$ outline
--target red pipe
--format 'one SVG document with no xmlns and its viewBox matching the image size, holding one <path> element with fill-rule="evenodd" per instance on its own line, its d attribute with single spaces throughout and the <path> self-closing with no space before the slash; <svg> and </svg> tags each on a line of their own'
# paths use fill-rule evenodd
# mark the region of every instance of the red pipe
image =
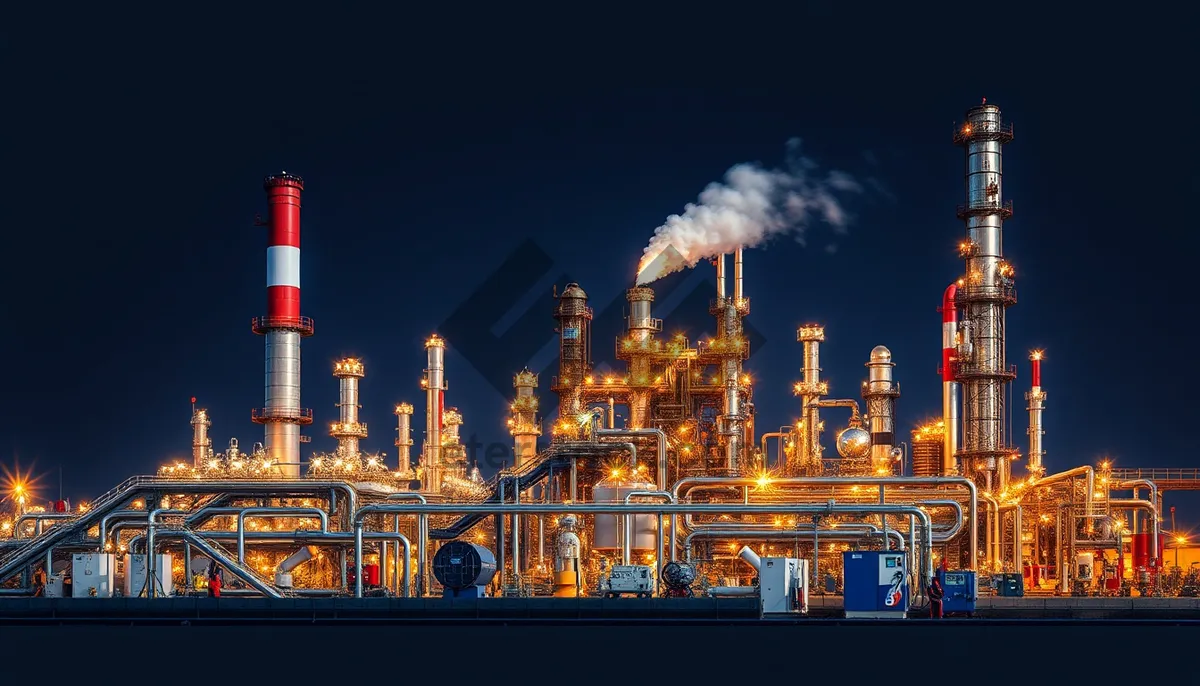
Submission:
<svg viewBox="0 0 1200 686">
<path fill-rule="evenodd" d="M 942 317 L 943 348 L 942 353 L 942 376 L 943 382 L 955 382 L 955 372 L 954 368 L 957 348 L 956 342 L 958 316 L 957 307 L 955 302 L 957 289 L 957 284 L 951 284 L 945 290 L 941 309 Z"/>
</svg>

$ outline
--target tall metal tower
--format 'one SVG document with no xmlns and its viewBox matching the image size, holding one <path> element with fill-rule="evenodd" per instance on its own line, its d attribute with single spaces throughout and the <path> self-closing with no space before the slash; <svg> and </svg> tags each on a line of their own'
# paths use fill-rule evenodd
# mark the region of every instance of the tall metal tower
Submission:
<svg viewBox="0 0 1200 686">
<path fill-rule="evenodd" d="M 1013 139 L 1013 128 L 1002 121 L 1000 108 L 985 101 L 968 110 L 965 123 L 955 128 L 954 142 L 966 149 L 966 202 L 958 206 L 956 215 L 966 223 L 967 238 L 960 246 L 960 254 L 966 262 L 966 272 L 954 298 L 962 313 L 960 328 L 962 344 L 955 364 L 956 375 L 963 388 L 963 436 L 958 455 L 961 471 L 990 490 L 1002 491 L 1007 487 L 1014 452 L 1007 441 L 1005 397 L 1006 387 L 1016 376 L 1015 368 L 1006 363 L 1005 330 L 1006 308 L 1016 303 L 1013 268 L 1003 258 L 1002 223 L 1012 215 L 1012 203 L 1002 198 L 1002 146 Z"/>
<path fill-rule="evenodd" d="M 264 425 L 264 445 L 268 458 L 283 476 L 300 477 L 300 426 L 312 423 L 312 410 L 301 408 L 300 374 L 301 370 L 300 338 L 313 335 L 313 321 L 300 315 L 300 202 L 304 184 L 299 176 L 282 172 L 265 178 L 264 187 L 268 197 L 269 218 L 266 224 L 269 228 L 267 254 L 267 314 L 252 321 L 253 332 L 266 336 L 265 401 L 263 408 L 252 412 L 252 420 Z"/>
</svg>

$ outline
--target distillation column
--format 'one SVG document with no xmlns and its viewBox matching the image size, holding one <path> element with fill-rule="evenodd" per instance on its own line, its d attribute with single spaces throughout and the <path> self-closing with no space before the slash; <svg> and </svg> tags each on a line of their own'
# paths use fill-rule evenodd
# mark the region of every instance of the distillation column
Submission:
<svg viewBox="0 0 1200 686">
<path fill-rule="evenodd" d="M 957 361 L 957 378 L 963 385 L 963 443 L 958 455 L 963 474 L 974 478 L 990 490 L 1001 491 L 1007 488 L 1013 452 L 1005 434 L 1005 387 L 1016 376 L 1006 363 L 1005 338 L 1005 309 L 1016 302 L 1012 268 L 1003 258 L 1002 233 L 1003 221 L 1012 215 L 1012 203 L 1004 201 L 1002 191 L 1002 145 L 1012 140 L 1012 126 L 1003 124 L 999 108 L 985 103 L 967 111 L 965 124 L 955 130 L 954 142 L 966 148 L 966 202 L 957 208 L 958 217 L 965 221 L 968 236 L 960 251 L 966 262 L 966 275 L 955 296 L 969 329 L 969 356 L 960 356 Z"/>
<path fill-rule="evenodd" d="M 401 403 L 394 409 L 397 417 L 397 438 L 394 443 L 398 450 L 398 471 L 405 473 L 410 472 L 412 468 L 411 461 L 411 449 L 413 445 L 411 426 L 411 420 L 413 412 L 413 406 L 408 403 Z"/>
<path fill-rule="evenodd" d="M 466 447 L 461 441 L 460 428 L 464 422 L 461 412 L 455 407 L 450 407 L 444 412 L 443 417 L 441 456 L 442 473 L 447 474 L 461 480 L 466 478 L 468 470 Z"/>
<path fill-rule="evenodd" d="M 558 418 L 560 425 L 565 422 L 568 433 L 565 437 L 570 438 L 575 436 L 580 426 L 578 419 L 584 410 L 582 402 L 582 387 L 586 375 L 590 368 L 590 325 L 593 315 L 592 309 L 588 306 L 588 296 L 578 284 L 572 283 L 567 285 L 562 294 L 557 296 L 558 302 L 554 316 L 557 321 L 560 341 L 559 376 L 554 380 L 553 389 L 559 396 L 559 407 Z"/>
<path fill-rule="evenodd" d="M 1028 472 L 1035 478 L 1042 477 L 1046 471 L 1042 461 L 1045 454 L 1043 443 L 1044 431 L 1042 419 L 1046 394 L 1041 388 L 1041 369 L 1042 355 L 1041 351 L 1034 351 L 1030 356 L 1032 367 L 1032 388 L 1025 396 L 1028 402 L 1029 420 L 1028 434 L 1029 438 Z"/>
<path fill-rule="evenodd" d="M 300 338 L 313 335 L 313 321 L 300 315 L 300 212 L 303 181 L 299 176 L 283 172 L 265 178 L 264 187 L 268 197 L 269 225 L 267 256 L 267 314 L 252 321 L 253 332 L 266 337 L 265 398 L 264 408 L 252 412 L 252 420 L 264 425 L 264 446 L 268 460 L 283 476 L 300 477 L 300 426 L 313 423 L 311 410 L 301 408 L 301 365 Z"/>
<path fill-rule="evenodd" d="M 879 477 L 892 474 L 892 453 L 895 443 L 895 399 L 900 395 L 899 386 L 893 380 L 893 369 L 892 354 L 887 347 L 880 345 L 871 350 L 869 361 L 866 365 L 869 371 L 869 379 L 863 384 L 862 393 L 868 415 L 871 445 L 871 460 L 873 473 Z"/>
<path fill-rule="evenodd" d="M 958 474 L 955 456 L 959 448 L 960 422 L 961 388 L 956 376 L 956 365 L 959 343 L 958 312 L 956 300 L 957 284 L 952 284 L 945 290 L 941 307 L 942 319 L 942 359 L 941 372 L 943 384 L 943 437 L 940 472 L 943 476 Z"/>
<path fill-rule="evenodd" d="M 804 325 L 797 330 L 797 340 L 803 344 L 803 380 L 794 386 L 795 395 L 801 398 L 801 416 L 796 453 L 798 463 L 794 471 L 799 474 L 819 474 L 822 468 L 822 450 L 820 442 L 821 425 L 819 404 L 824 397 L 828 395 L 828 384 L 821 381 L 820 355 L 820 345 L 825 339 L 823 327 L 816 325 Z"/>
<path fill-rule="evenodd" d="M 422 384 L 426 392 L 426 435 L 421 458 L 422 473 L 421 477 L 423 490 L 433 493 L 440 492 L 442 471 L 441 448 L 443 440 L 444 422 L 444 395 L 446 388 L 444 365 L 445 341 L 435 334 L 426 341 L 427 366 Z"/>
<path fill-rule="evenodd" d="M 191 422 L 193 429 L 193 468 L 202 469 L 208 462 L 212 456 L 212 444 L 208 431 L 212 424 L 205 409 L 193 409 L 193 416 Z"/>
<path fill-rule="evenodd" d="M 629 306 L 629 315 L 627 319 L 628 337 L 623 349 L 617 352 L 627 354 L 629 374 L 628 384 L 630 388 L 628 429 L 649 428 L 651 389 L 654 381 L 651 368 L 651 354 L 654 349 L 654 337 L 662 328 L 662 320 L 652 317 L 652 304 L 655 292 L 649 287 L 636 287 L 628 290 L 626 295 Z"/>
<path fill-rule="evenodd" d="M 515 397 L 511 404 L 511 416 L 508 422 L 514 441 L 514 466 L 520 467 L 535 459 L 537 455 L 537 441 L 542 432 L 537 414 L 539 405 L 538 397 L 533 393 L 538 384 L 538 376 L 526 368 L 514 376 L 513 384 L 516 391 Z"/>
<path fill-rule="evenodd" d="M 725 448 L 725 469 L 735 474 L 739 469 L 745 449 L 745 426 L 746 416 L 743 399 L 741 364 L 749 352 L 743 334 L 743 318 L 749 314 L 749 299 L 744 297 L 743 284 L 743 250 L 740 246 L 734 253 L 733 297 L 727 297 L 726 284 L 725 255 L 719 256 L 716 261 L 717 277 L 717 296 L 710 306 L 710 311 L 717 319 L 717 336 L 707 353 L 720 358 L 721 381 L 724 389 L 722 414 L 718 419 L 723 443 Z"/>
<path fill-rule="evenodd" d="M 330 436 L 338 440 L 338 453 L 348 457 L 356 456 L 360 453 L 359 440 L 367 438 L 367 425 L 359 421 L 359 382 L 365 375 L 364 366 L 359 359 L 347 358 L 335 363 L 333 376 L 339 380 L 339 421 L 331 425 Z"/>
</svg>

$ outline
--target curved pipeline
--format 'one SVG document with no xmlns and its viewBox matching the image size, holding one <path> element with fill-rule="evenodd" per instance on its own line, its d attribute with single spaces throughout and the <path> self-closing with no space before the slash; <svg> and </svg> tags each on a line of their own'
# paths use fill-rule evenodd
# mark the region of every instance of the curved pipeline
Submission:
<svg viewBox="0 0 1200 686">
<path fill-rule="evenodd" d="M 815 531 L 811 528 L 782 530 L 774 529 L 752 529 L 736 531 L 701 531 L 693 532 L 684 539 L 685 562 L 691 563 L 695 539 L 735 539 L 742 538 L 793 542 L 804 536 L 812 537 L 815 532 L 822 540 L 857 541 L 864 538 L 879 537 L 882 529 L 869 524 L 854 525 L 840 525 L 836 528 L 822 528 Z M 898 530 L 888 529 L 888 539 L 896 541 L 899 551 L 906 548 L 903 534 Z"/>
<path fill-rule="evenodd" d="M 1093 502 L 1095 490 L 1095 476 L 1094 469 L 1090 466 L 1085 465 L 1031 481 L 1030 488 L 1043 487 L 1074 479 L 1081 476 L 1085 477 L 1087 491 L 1084 502 L 1085 508 L 1085 517 L 1091 518 L 1093 514 Z"/>
<path fill-rule="evenodd" d="M 668 455 L 667 435 L 662 429 L 652 428 L 645 429 L 625 429 L 617 430 L 613 429 L 599 430 L 595 433 L 600 437 L 608 436 L 619 437 L 630 437 L 653 436 L 657 438 L 657 487 L 661 489 L 666 488 L 667 481 Z"/>
<path fill-rule="evenodd" d="M 794 485 L 837 485 L 870 487 L 903 486 L 955 486 L 965 488 L 969 494 L 969 517 L 971 524 L 968 528 L 970 553 L 971 560 L 969 566 L 973 571 L 976 567 L 978 558 L 978 526 L 979 498 L 978 487 L 972 480 L 961 477 L 787 477 L 769 480 L 771 484 Z M 726 483 L 730 485 L 757 485 L 758 479 L 717 477 L 689 477 L 677 481 L 671 490 L 677 502 L 680 500 L 681 492 L 692 485 L 715 484 Z M 672 515 L 672 530 L 678 530 L 677 516 Z"/>
<path fill-rule="evenodd" d="M 238 535 L 237 558 L 239 563 L 243 563 L 245 555 L 245 521 L 247 517 L 294 517 L 307 515 L 319 517 L 321 524 L 321 533 L 328 533 L 328 518 L 324 510 L 317 508 L 263 507 L 244 508 L 239 512 L 237 518 L 237 531 Z"/>
</svg>

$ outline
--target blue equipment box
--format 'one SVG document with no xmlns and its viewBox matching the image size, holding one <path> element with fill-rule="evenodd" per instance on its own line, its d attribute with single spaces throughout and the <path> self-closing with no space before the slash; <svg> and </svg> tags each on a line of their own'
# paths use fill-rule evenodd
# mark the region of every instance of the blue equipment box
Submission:
<svg viewBox="0 0 1200 686">
<path fill-rule="evenodd" d="M 974 613 L 978 595 L 977 577 L 975 571 L 966 570 L 960 571 L 944 571 L 939 569 L 936 574 L 944 592 L 943 605 L 943 613 Z"/>
<path fill-rule="evenodd" d="M 1022 574 L 1016 573 L 1005 573 L 996 575 L 992 578 L 998 595 L 1005 597 L 1022 597 L 1024 594 L 1024 579 Z"/>
<path fill-rule="evenodd" d="M 905 618 L 910 602 L 905 553 L 889 551 L 848 551 L 843 554 L 844 570 L 843 595 L 846 618 Z"/>
</svg>

